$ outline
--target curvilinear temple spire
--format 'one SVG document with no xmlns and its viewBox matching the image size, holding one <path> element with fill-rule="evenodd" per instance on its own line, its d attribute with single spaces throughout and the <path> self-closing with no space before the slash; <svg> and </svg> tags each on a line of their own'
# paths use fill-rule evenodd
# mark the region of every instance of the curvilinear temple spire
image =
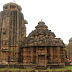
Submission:
<svg viewBox="0 0 72 72">
<path fill-rule="evenodd" d="M 25 21 L 23 15 L 21 11 L 22 10 L 20 6 L 14 3 L 8 3 L 4 5 L 3 7 L 3 11 L 1 12 L 0 13 L 0 63 L 5 64 L 5 63 L 8 64 L 8 62 L 13 63 L 17 63 L 18 62 L 19 52 L 19 40 L 22 38 L 26 37 L 26 29 L 25 24 L 27 23 L 26 19 Z"/>
</svg>

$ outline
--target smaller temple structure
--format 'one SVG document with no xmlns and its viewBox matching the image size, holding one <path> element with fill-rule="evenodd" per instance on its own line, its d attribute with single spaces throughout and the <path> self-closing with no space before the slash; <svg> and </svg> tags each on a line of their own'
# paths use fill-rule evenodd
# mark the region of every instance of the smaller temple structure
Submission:
<svg viewBox="0 0 72 72">
<path fill-rule="evenodd" d="M 28 37 L 25 37 L 24 40 L 22 40 L 20 48 L 22 53 L 21 55 L 22 59 L 23 62 L 21 62 L 25 65 L 31 65 L 32 66 L 33 65 L 37 68 L 42 67 L 46 67 L 44 68 L 51 67 L 49 68 L 53 67 L 57 68 L 66 66 L 65 65 L 65 45 L 64 44 L 60 38 L 54 38 L 56 37 L 54 33 L 50 30 L 48 28 L 45 24 L 45 23 L 41 21 L 41 23 L 40 21 L 36 27 L 35 26 L 36 29 L 29 34 Z"/>
<path fill-rule="evenodd" d="M 70 38 L 69 43 L 67 46 L 67 58 L 70 60 L 72 60 L 72 38 Z"/>
</svg>

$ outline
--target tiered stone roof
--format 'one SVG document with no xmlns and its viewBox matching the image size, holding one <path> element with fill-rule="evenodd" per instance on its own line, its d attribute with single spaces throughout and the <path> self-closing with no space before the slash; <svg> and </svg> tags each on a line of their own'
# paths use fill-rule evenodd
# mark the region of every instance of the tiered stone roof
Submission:
<svg viewBox="0 0 72 72">
<path fill-rule="evenodd" d="M 40 21 L 36 27 L 35 26 L 36 29 L 29 34 L 28 37 L 24 38 L 24 40 L 20 43 L 23 45 L 20 45 L 24 47 L 35 46 L 59 46 L 64 47 L 65 46 L 61 39 L 59 38 L 55 38 L 55 34 L 52 32 L 50 31 L 52 30 L 48 30 L 48 28 L 45 24 L 45 23 L 41 21 L 41 23 Z"/>
</svg>

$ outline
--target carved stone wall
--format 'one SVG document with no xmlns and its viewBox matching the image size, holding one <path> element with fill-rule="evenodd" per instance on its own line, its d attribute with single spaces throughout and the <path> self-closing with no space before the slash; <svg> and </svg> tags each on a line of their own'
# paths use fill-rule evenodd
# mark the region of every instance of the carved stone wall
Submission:
<svg viewBox="0 0 72 72">
<path fill-rule="evenodd" d="M 61 62 L 64 63 L 66 58 L 65 55 L 65 49 L 64 48 L 60 48 L 60 50 Z"/>
<path fill-rule="evenodd" d="M 70 60 L 72 60 L 72 38 L 70 38 L 69 43 L 67 46 L 67 58 Z"/>
</svg>

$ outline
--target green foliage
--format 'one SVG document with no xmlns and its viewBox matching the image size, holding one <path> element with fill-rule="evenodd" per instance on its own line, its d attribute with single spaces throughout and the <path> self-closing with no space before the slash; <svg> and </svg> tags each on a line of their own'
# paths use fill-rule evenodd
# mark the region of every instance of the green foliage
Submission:
<svg viewBox="0 0 72 72">
<path fill-rule="evenodd" d="M 72 66 L 66 66 L 66 68 L 54 69 L 49 70 L 52 71 L 54 70 L 57 71 L 69 70 L 71 70 L 72 72 Z"/>
</svg>

